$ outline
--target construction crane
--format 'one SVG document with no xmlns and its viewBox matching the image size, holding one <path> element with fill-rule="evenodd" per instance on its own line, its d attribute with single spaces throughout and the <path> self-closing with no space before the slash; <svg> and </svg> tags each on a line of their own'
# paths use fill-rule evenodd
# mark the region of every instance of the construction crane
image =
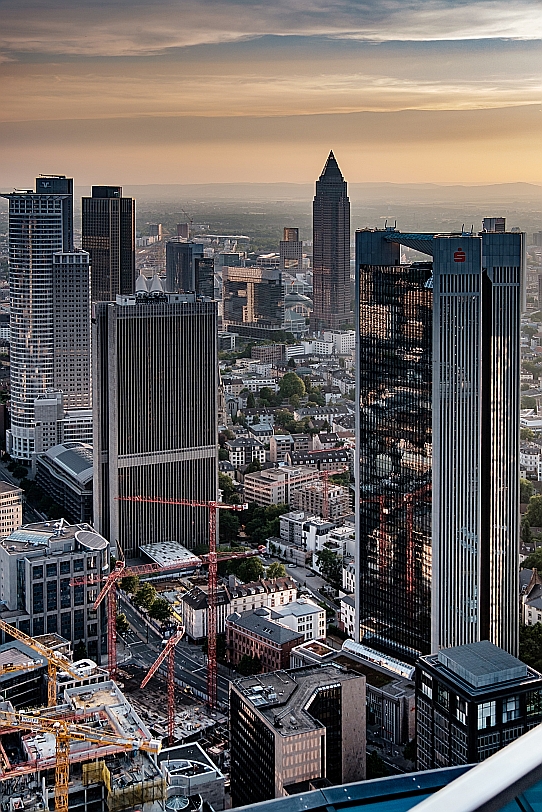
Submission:
<svg viewBox="0 0 542 812">
<path fill-rule="evenodd" d="M 152 677 L 167 658 L 167 694 L 168 716 L 168 742 L 169 746 L 173 746 L 174 736 L 175 706 L 175 688 L 174 677 L 175 655 L 175 647 L 184 635 L 185 630 L 183 626 L 174 633 L 168 639 L 164 648 L 152 666 L 143 680 L 140 687 L 144 688 Z"/>
<path fill-rule="evenodd" d="M 75 672 L 66 658 L 48 648 L 33 638 L 30 637 L 15 627 L 0 619 L 0 630 L 23 643 L 47 660 L 48 672 L 48 680 L 47 684 L 48 700 L 48 707 L 56 706 L 57 680 L 57 671 L 65 671 L 72 678 L 79 681 L 81 680 L 81 675 Z"/>
<path fill-rule="evenodd" d="M 322 515 L 324 519 L 329 519 L 329 479 L 331 476 L 338 475 L 348 472 L 348 467 L 344 466 L 343 468 L 330 471 L 319 471 L 319 477 L 322 482 Z"/>
<path fill-rule="evenodd" d="M 12 662 L 0 665 L 0 676 L 5 674 L 19 671 L 24 670 L 25 672 L 33 670 L 42 667 L 42 663 L 30 660 L 25 662 L 17 664 Z"/>
<path fill-rule="evenodd" d="M 56 743 L 55 786 L 55 812 L 69 812 L 68 788 L 69 784 L 70 744 L 74 741 L 82 741 L 96 744 L 117 747 L 121 750 L 143 750 L 157 755 L 161 749 L 161 742 L 155 739 L 145 740 L 136 738 L 124 737 L 102 730 L 96 729 L 88 725 L 76 724 L 66 719 L 45 717 L 28 712 L 24 713 L 8 710 L 0 710 L 0 723 L 7 728 L 13 730 L 27 730 L 40 733 L 48 733 L 54 735 Z"/>
<path fill-rule="evenodd" d="M 207 669 L 207 702 L 212 709 L 217 705 L 217 660 L 216 656 L 217 612 L 217 570 L 219 561 L 248 558 L 262 553 L 264 547 L 240 553 L 218 554 L 216 542 L 217 510 L 223 509 L 241 512 L 248 508 L 248 504 L 228 504 L 216 501 L 207 501 L 183 499 L 166 499 L 158 497 L 145 497 L 137 496 L 116 497 L 121 501 L 202 507 L 209 509 L 209 553 L 201 557 L 202 562 L 208 564 L 208 638 Z M 95 611 L 104 598 L 108 595 L 108 651 L 110 676 L 114 677 L 116 670 L 116 599 L 114 587 L 118 580 L 129 575 L 143 575 L 181 568 L 178 563 L 165 566 L 154 564 L 125 568 L 124 562 L 117 561 L 115 567 L 107 579 L 93 606 Z"/>
</svg>

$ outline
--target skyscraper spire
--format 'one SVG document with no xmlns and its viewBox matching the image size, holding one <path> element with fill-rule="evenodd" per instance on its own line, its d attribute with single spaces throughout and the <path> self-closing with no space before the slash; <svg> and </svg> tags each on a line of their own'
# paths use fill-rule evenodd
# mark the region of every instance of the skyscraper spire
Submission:
<svg viewBox="0 0 542 812">
<path fill-rule="evenodd" d="M 340 328 L 352 322 L 350 279 L 350 207 L 347 191 L 347 184 L 343 177 L 332 150 L 331 150 L 319 179 L 316 183 L 316 193 L 313 204 L 313 273 L 314 309 L 311 318 L 311 326 L 314 331 Z"/>
</svg>

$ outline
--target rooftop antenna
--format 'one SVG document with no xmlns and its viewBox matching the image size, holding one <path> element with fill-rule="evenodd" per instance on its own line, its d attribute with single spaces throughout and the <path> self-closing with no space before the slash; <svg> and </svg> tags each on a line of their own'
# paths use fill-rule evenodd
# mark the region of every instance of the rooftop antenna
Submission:
<svg viewBox="0 0 542 812">
<path fill-rule="evenodd" d="M 386 218 L 385 223 L 385 229 L 387 228 L 387 224 L 388 220 Z"/>
</svg>

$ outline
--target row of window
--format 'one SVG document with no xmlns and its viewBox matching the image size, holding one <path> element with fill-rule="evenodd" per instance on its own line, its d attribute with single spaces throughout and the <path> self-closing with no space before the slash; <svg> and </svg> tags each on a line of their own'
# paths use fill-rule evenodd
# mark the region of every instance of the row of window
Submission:
<svg viewBox="0 0 542 812">
<path fill-rule="evenodd" d="M 54 563 L 49 563 L 45 565 L 46 578 L 52 578 L 57 577 L 58 573 L 63 574 L 70 574 L 72 561 L 61 561 L 60 564 Z M 42 580 L 44 577 L 44 567 L 42 565 L 32 567 L 32 576 L 33 580 Z M 73 559 L 73 572 L 80 572 L 84 571 L 84 563 L 85 559 Z M 87 558 L 87 570 L 96 569 L 96 556 L 91 556 Z"/>
</svg>

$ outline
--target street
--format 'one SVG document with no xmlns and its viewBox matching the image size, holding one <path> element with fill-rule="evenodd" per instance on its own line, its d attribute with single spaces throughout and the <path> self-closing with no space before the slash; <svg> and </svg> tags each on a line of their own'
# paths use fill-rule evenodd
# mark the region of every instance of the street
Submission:
<svg viewBox="0 0 542 812">
<path fill-rule="evenodd" d="M 309 569 L 300 565 L 293 567 L 277 558 L 273 557 L 265 562 L 266 566 L 273 562 L 282 563 L 285 565 L 287 575 L 291 577 L 298 585 L 306 588 L 316 600 L 324 603 L 331 609 L 337 612 L 337 606 L 317 591 L 322 587 L 329 586 L 328 582 L 320 576 L 315 574 Z"/>
<path fill-rule="evenodd" d="M 124 612 L 132 630 L 125 635 L 119 637 L 119 641 L 117 653 L 119 666 L 127 660 L 147 670 L 151 667 L 161 650 L 161 637 L 139 617 L 131 605 L 122 595 L 118 594 L 119 608 Z M 207 686 L 206 667 L 206 658 L 199 648 L 191 647 L 182 640 L 176 647 L 175 666 L 175 674 L 176 678 L 202 695 L 206 695 Z M 222 705 L 228 705 L 228 680 L 219 675 L 217 679 L 217 694 L 218 702 Z"/>
</svg>

